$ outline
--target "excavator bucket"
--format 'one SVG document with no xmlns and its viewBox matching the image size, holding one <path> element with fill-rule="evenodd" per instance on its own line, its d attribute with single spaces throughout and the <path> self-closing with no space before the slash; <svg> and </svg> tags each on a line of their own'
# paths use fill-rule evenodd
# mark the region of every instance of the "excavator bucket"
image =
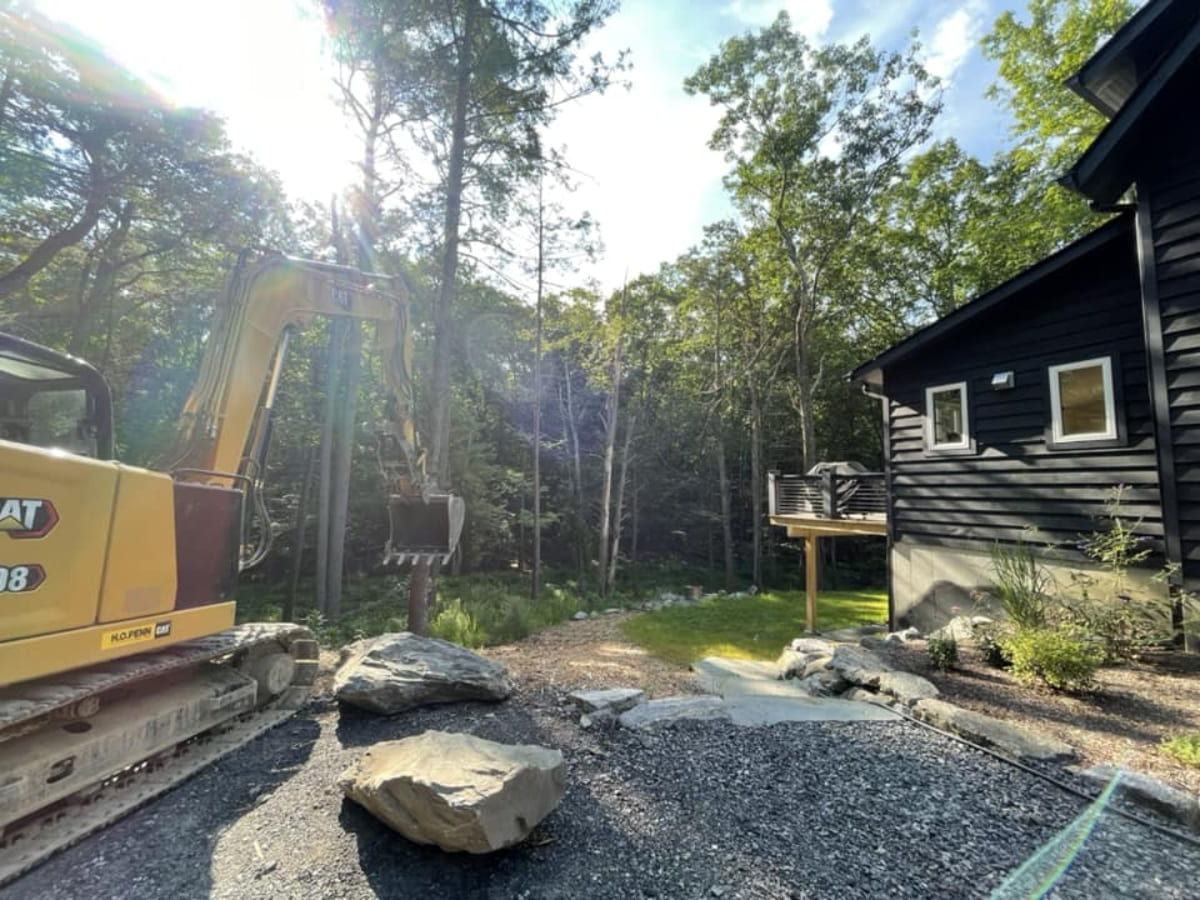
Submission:
<svg viewBox="0 0 1200 900">
<path fill-rule="evenodd" d="M 389 500 L 390 536 L 385 552 L 385 563 L 399 565 L 440 562 L 448 562 L 457 546 L 464 522 L 465 506 L 463 498 L 449 494 L 435 494 L 422 499 L 393 494 Z"/>
</svg>

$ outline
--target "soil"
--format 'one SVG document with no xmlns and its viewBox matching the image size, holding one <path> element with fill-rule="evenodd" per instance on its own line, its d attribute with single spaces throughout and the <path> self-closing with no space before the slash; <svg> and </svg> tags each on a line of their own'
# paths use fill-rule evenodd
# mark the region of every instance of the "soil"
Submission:
<svg viewBox="0 0 1200 900">
<path fill-rule="evenodd" d="M 1155 653 L 1127 666 L 1102 668 L 1097 674 L 1097 691 L 1083 695 L 1066 694 L 1022 683 L 1005 671 L 987 665 L 972 647 L 962 646 L 958 668 L 944 673 L 931 668 L 924 640 L 904 645 L 889 645 L 882 651 L 895 666 L 930 679 L 949 702 L 1061 739 L 1079 751 L 1081 767 L 1108 763 L 1137 771 L 1200 794 L 1200 767 L 1185 766 L 1160 751 L 1161 740 L 1181 733 L 1200 731 L 1200 654 Z M 632 614 L 620 614 L 558 625 L 542 631 L 517 644 L 488 648 L 482 654 L 504 663 L 518 682 L 564 691 L 626 686 L 643 688 L 650 698 L 702 692 L 692 672 L 655 658 L 626 638 L 618 626 Z"/>
<path fill-rule="evenodd" d="M 644 690 L 649 698 L 701 693 L 696 677 L 689 670 L 660 660 L 627 639 L 618 626 L 634 614 L 620 613 L 579 621 L 570 621 L 542 630 L 515 644 L 486 648 L 481 654 L 505 664 L 517 681 L 564 691 L 621 687 L 636 687 Z"/>
<path fill-rule="evenodd" d="M 989 666 L 974 647 L 960 645 L 958 667 L 943 673 L 931 667 L 924 640 L 902 645 L 889 645 L 882 652 L 896 666 L 932 680 L 948 702 L 1003 720 L 1014 722 L 1066 742 L 1079 752 L 1082 766 L 1110 764 L 1141 772 L 1200 795 L 1200 767 L 1186 766 L 1161 752 L 1162 740 L 1182 733 L 1200 731 L 1200 655 L 1177 652 L 1152 653 L 1129 665 L 1105 667 L 1096 672 L 1096 690 L 1085 694 L 1068 694 L 1021 682 L 1004 670 Z"/>
</svg>

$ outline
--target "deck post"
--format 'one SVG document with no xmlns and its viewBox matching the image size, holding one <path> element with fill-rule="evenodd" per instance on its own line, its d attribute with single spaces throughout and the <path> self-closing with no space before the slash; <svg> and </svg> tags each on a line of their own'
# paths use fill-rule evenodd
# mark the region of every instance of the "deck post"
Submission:
<svg viewBox="0 0 1200 900">
<path fill-rule="evenodd" d="M 805 534 L 805 565 L 806 587 L 806 621 L 808 633 L 816 633 L 816 612 L 818 577 L 818 536 L 810 531 Z"/>
</svg>

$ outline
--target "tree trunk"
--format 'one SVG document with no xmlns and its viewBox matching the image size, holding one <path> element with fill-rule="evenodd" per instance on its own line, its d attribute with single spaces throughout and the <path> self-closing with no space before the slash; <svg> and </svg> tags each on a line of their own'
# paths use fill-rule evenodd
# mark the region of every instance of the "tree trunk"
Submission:
<svg viewBox="0 0 1200 900">
<path fill-rule="evenodd" d="M 345 344 L 345 321 L 340 319 L 332 319 L 329 324 L 329 336 L 325 370 L 325 399 L 322 412 L 318 499 L 317 570 L 317 607 L 321 615 L 329 618 L 329 558 L 331 526 L 333 456 L 338 380 L 340 372 L 339 361 L 343 355 Z"/>
<path fill-rule="evenodd" d="M 615 584 L 624 511 L 624 499 L 629 463 L 631 439 L 636 425 L 636 415 L 631 415 L 627 418 L 625 434 L 622 447 L 620 471 L 617 487 L 613 519 L 612 547 L 609 557 L 609 568 L 606 580 L 610 593 Z"/>
<path fill-rule="evenodd" d="M 722 530 L 724 557 L 724 584 L 726 592 L 732 592 L 734 588 L 735 564 L 733 538 L 731 501 L 731 489 L 723 433 L 723 429 L 718 428 L 716 443 Z"/>
<path fill-rule="evenodd" d="M 347 320 L 344 359 L 345 371 L 340 379 L 342 390 L 335 431 L 336 438 L 332 463 L 332 488 L 328 567 L 328 614 L 331 619 L 339 616 L 344 564 L 344 557 L 349 498 L 350 475 L 353 456 L 358 387 L 361 373 L 362 332 L 361 323 L 356 320 Z"/>
<path fill-rule="evenodd" d="M 574 546 L 576 561 L 578 590 L 582 594 L 585 586 L 588 542 L 583 511 L 583 492 L 581 474 L 581 463 L 578 433 L 574 415 L 573 398 L 569 365 L 564 356 L 562 362 L 564 375 L 562 385 L 559 392 L 564 444 L 570 452 L 572 465 L 568 471 L 574 500 L 574 510 L 572 516 L 572 529 L 575 535 Z"/>
<path fill-rule="evenodd" d="M 757 390 L 751 382 L 750 390 L 751 406 L 751 473 L 752 529 L 752 576 L 754 585 L 760 589 L 762 585 L 763 500 L 762 467 L 762 413 Z"/>
<path fill-rule="evenodd" d="M 294 548 L 291 573 L 282 616 L 284 622 L 294 622 L 296 605 L 302 571 L 307 525 L 307 510 L 309 503 L 312 482 L 318 454 L 318 449 L 310 445 L 306 451 L 300 494 L 293 530 L 294 534 Z"/>
<path fill-rule="evenodd" d="M 807 342 L 807 331 L 798 312 L 794 329 L 794 370 L 797 392 L 796 411 L 799 417 L 801 426 L 801 453 L 802 459 L 801 472 L 807 472 L 816 462 L 816 446 L 815 423 L 813 412 L 813 386 Z"/>
<path fill-rule="evenodd" d="M 533 379 L 533 537 L 531 598 L 535 601 L 539 600 L 541 573 L 541 493 L 540 459 L 541 439 L 541 366 L 543 327 L 542 315 L 544 282 L 544 208 L 541 179 L 539 181 L 537 271 L 535 322 L 535 349 Z"/>
<path fill-rule="evenodd" d="M 613 352 L 612 382 L 605 404 L 605 444 L 600 512 L 597 576 L 601 598 L 607 598 L 611 584 L 608 580 L 613 484 L 619 405 L 621 347 L 619 337 Z"/>
<path fill-rule="evenodd" d="M 477 9 L 476 0 L 466 0 L 462 35 L 457 37 L 457 78 L 446 186 L 446 203 L 443 232 L 443 253 L 439 286 L 435 301 L 431 432 L 433 441 L 426 458 L 432 469 L 427 474 L 435 489 L 449 489 L 448 452 L 450 393 L 451 313 L 455 297 L 466 143 L 467 117 L 473 61 L 471 53 Z M 427 602 L 430 585 L 430 567 L 426 562 L 413 566 L 409 588 L 409 628 L 419 635 L 427 632 Z"/>
<path fill-rule="evenodd" d="M 629 572 L 631 577 L 632 596 L 636 600 L 640 600 L 641 596 L 638 574 L 638 554 L 640 514 L 640 483 L 638 479 L 638 468 L 635 461 L 632 467 L 632 483 L 633 481 Z"/>
</svg>

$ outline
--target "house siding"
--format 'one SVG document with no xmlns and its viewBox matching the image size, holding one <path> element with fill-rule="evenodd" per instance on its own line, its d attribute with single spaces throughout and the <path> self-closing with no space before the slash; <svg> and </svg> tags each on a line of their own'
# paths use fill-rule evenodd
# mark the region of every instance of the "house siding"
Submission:
<svg viewBox="0 0 1200 900">
<path fill-rule="evenodd" d="M 1194 126 L 1176 124 L 1170 133 L 1176 144 L 1157 144 L 1158 151 L 1148 156 L 1148 174 L 1139 181 L 1139 197 L 1148 206 L 1153 248 L 1154 274 L 1158 295 L 1168 407 L 1183 576 L 1189 587 L 1200 585 L 1200 149 L 1196 143 L 1200 138 Z"/>
<path fill-rule="evenodd" d="M 1116 484 L 1126 485 L 1122 512 L 1140 521 L 1139 530 L 1161 553 L 1163 530 L 1134 237 L 1130 228 L 1106 245 L 973 323 L 933 352 L 895 364 L 883 372 L 888 409 L 893 542 L 985 550 L 995 541 L 1015 541 L 1030 527 L 1071 555 L 1082 533 L 1094 531 Z M 1050 449 L 1045 438 L 1050 416 L 1048 365 L 1112 355 L 1119 419 L 1125 423 L 1124 445 L 1106 449 Z M 961 381 L 968 382 L 969 427 L 975 452 L 963 455 L 934 455 L 924 448 L 925 387 Z M 990 386 L 993 373 L 1013 370 L 1014 388 L 997 391 Z M 1198 396 L 1196 448 L 1200 452 L 1200 392 Z M 1200 352 L 1200 320 L 1195 348 Z"/>
</svg>

